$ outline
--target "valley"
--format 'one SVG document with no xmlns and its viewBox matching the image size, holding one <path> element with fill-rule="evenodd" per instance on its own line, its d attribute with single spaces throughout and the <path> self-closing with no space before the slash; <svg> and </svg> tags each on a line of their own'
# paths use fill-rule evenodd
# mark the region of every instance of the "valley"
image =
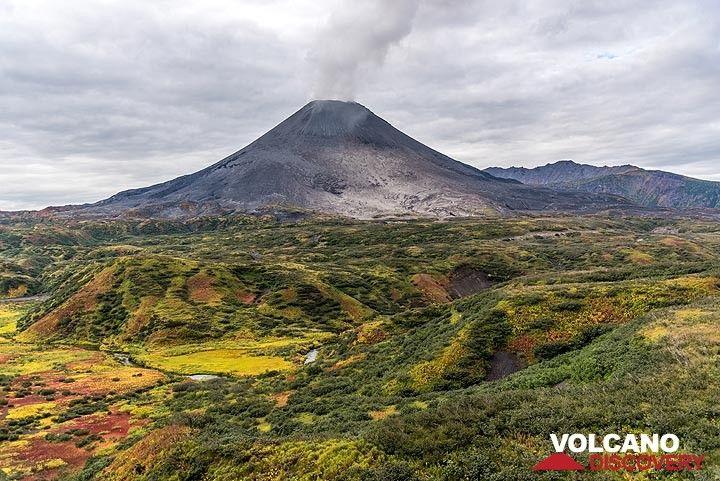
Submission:
<svg viewBox="0 0 720 481">
<path fill-rule="evenodd" d="M 720 2 L 648 2 L 296 1 L 187 2 L 6 0 L 0 8 L 0 481 L 720 481 L 720 104 Z"/>
<path fill-rule="evenodd" d="M 716 479 L 720 474 L 720 426 L 717 421 L 720 292 L 720 226 L 702 220 L 564 215 L 480 219 L 360 221 L 321 215 L 284 223 L 271 216 L 212 217 L 189 220 L 92 220 L 30 219 L 0 223 L 0 264 L 5 298 L 29 298 L 21 302 L 0 302 L 0 466 L 7 479 L 114 480 L 366 480 L 555 479 L 552 473 L 531 473 L 530 468 L 550 451 L 549 435 L 560 425 L 572 432 L 674 432 L 682 441 L 681 451 L 705 454 L 704 468 L 693 479 Z M 572 473 L 566 479 L 625 479 L 622 473 Z M 632 479 L 681 479 L 669 471 Z"/>
</svg>

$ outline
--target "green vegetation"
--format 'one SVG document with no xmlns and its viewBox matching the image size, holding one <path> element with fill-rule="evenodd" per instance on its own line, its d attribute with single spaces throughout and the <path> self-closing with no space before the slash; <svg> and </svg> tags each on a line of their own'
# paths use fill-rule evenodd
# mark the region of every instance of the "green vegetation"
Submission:
<svg viewBox="0 0 720 481">
<path fill-rule="evenodd" d="M 252 217 L 200 219 L 187 223 L 148 221 L 29 222 L 0 224 L 0 265 L 4 272 L 26 277 L 27 294 L 48 295 L 22 303 L 0 303 L 0 465 L 11 479 L 34 476 L 70 480 L 456 480 L 558 479 L 530 472 L 530 467 L 549 453 L 551 432 L 673 432 L 681 438 L 683 451 L 706 454 L 705 470 L 681 478 L 666 472 L 632 479 L 717 479 L 720 474 L 719 389 L 720 225 L 698 221 L 591 217 L 524 218 L 483 220 L 362 222 L 318 218 L 288 224 Z M 580 473 L 562 479 L 624 479 L 621 474 Z M 194 374 L 217 374 L 207 380 L 187 379 Z M 306 354 L 316 348 L 317 360 L 305 364 Z"/>
</svg>

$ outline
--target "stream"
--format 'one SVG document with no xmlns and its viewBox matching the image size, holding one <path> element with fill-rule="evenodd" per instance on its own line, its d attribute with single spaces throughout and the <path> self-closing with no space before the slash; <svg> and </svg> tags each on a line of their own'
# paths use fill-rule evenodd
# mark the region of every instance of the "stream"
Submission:
<svg viewBox="0 0 720 481">
<path fill-rule="evenodd" d="M 190 380 L 202 382 L 203 381 L 208 381 L 218 379 L 224 379 L 224 377 L 223 376 L 207 374 L 196 374 L 192 375 L 186 376 Z"/>
<path fill-rule="evenodd" d="M 316 349 L 312 349 L 312 350 L 308 352 L 305 356 L 304 365 L 307 365 L 312 363 L 316 361 L 317 359 L 318 354 L 318 350 Z"/>
<path fill-rule="evenodd" d="M 48 295 L 34 295 L 36 296 L 31 296 L 12 298 L 0 298 L 0 303 L 18 303 L 36 301 L 44 301 L 50 298 Z"/>
<path fill-rule="evenodd" d="M 129 354 L 120 352 L 113 352 L 112 355 L 119 363 L 125 366 L 138 367 L 140 367 L 135 363 L 133 362 Z"/>
<path fill-rule="evenodd" d="M 112 352 L 112 356 L 121 364 L 125 366 L 136 367 L 143 367 L 133 361 L 130 355 L 126 353 L 122 352 Z M 185 377 L 191 380 L 200 382 L 204 381 L 208 381 L 218 379 L 225 379 L 225 377 L 217 375 L 209 374 L 194 374 L 190 375 L 186 375 Z"/>
</svg>

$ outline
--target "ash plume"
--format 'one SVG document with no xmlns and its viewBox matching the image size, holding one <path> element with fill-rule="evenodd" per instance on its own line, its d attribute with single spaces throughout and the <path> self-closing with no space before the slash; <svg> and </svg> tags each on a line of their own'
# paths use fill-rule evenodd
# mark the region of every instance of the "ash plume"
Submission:
<svg viewBox="0 0 720 481">
<path fill-rule="evenodd" d="M 338 8 L 330 15 L 326 27 L 316 40 L 314 50 L 309 54 L 309 59 L 315 67 L 315 79 L 312 97 L 318 99 L 353 100 L 358 77 L 382 65 L 391 46 L 398 43 L 412 31 L 413 23 L 419 4 L 419 0 L 394 0 L 390 2 L 379 0 L 370 0 L 361 2 L 347 0 L 340 2 Z"/>
</svg>

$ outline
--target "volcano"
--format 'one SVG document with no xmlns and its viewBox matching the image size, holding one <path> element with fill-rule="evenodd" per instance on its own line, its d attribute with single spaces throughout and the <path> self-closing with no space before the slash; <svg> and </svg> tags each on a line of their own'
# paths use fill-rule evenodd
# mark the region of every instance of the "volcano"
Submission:
<svg viewBox="0 0 720 481">
<path fill-rule="evenodd" d="M 259 212 L 278 207 L 364 218 L 405 215 L 439 217 L 480 215 L 499 212 L 548 210 L 565 211 L 593 211 L 633 205 L 619 196 L 574 192 L 560 193 L 547 188 L 524 185 L 514 179 L 502 179 L 448 157 L 411 138 L 358 103 L 332 100 L 317 100 L 309 103 L 251 144 L 203 170 L 154 186 L 122 192 L 104 201 L 79 207 L 76 212 L 100 216 L 138 215 L 151 217 L 172 218 L 233 212 Z"/>
</svg>

